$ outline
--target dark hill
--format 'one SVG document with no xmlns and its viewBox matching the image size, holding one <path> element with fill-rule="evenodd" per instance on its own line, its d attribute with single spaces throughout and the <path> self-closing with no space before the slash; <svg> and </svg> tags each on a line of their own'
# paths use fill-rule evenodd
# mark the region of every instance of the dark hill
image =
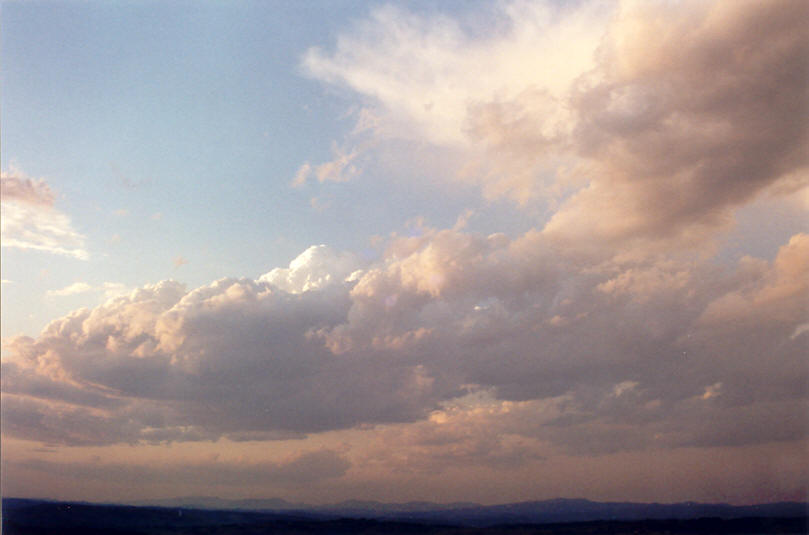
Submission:
<svg viewBox="0 0 809 535">
<path fill-rule="evenodd" d="M 779 516 L 750 516 L 738 518 L 682 518 L 623 520 L 606 520 L 540 523 L 509 523 L 472 527 L 468 519 L 462 523 L 364 518 L 343 518 L 318 512 L 281 513 L 156 507 L 143 507 L 12 499 L 4 499 L 2 526 L 4 535 L 41 535 L 55 533 L 70 535 L 143 535 L 147 534 L 246 535 L 270 533 L 281 535 L 360 534 L 370 535 L 383 534 L 487 535 L 508 534 L 512 535 L 594 534 L 742 534 L 807 533 L 807 518 L 806 514 Z M 532 502 L 495 506 L 498 515 L 506 511 L 514 517 L 531 512 L 568 511 L 570 507 L 580 510 L 591 508 L 597 513 L 599 504 L 595 502 L 554 500 L 549 502 Z M 784 510 L 771 506 L 754 506 L 763 511 L 774 512 Z M 806 504 L 799 504 L 804 512 Z M 497 514 L 486 518 L 491 521 Z"/>
</svg>

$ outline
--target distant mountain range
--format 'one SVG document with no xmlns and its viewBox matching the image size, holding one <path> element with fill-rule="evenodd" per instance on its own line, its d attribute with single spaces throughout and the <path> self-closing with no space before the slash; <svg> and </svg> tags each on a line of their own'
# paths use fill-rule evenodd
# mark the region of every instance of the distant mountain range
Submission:
<svg viewBox="0 0 809 535">
<path fill-rule="evenodd" d="M 98 504 L 7 498 L 2 499 L 2 535 L 42 535 L 50 532 L 65 535 L 152 535 L 156 533 L 179 535 L 256 535 L 268 533 L 279 535 L 393 535 L 416 535 L 424 533 L 432 535 L 573 535 L 610 533 L 616 535 L 688 535 L 805 534 L 809 532 L 808 503 L 789 502 L 744 506 L 693 503 L 665 504 L 603 503 L 580 499 L 561 499 L 486 506 L 468 503 L 438 504 L 423 502 L 388 504 L 372 501 L 350 501 L 324 506 L 294 504 L 280 499 L 258 500 L 225 500 L 209 497 L 188 497 L 169 500 L 152 500 L 150 505 Z"/>
<path fill-rule="evenodd" d="M 276 513 L 299 513 L 325 518 L 362 518 L 382 520 L 440 523 L 459 525 L 486 526 L 498 524 L 579 522 L 602 520 L 681 519 L 691 519 L 711 517 L 727 519 L 751 517 L 797 517 L 809 515 L 809 503 L 783 502 L 743 506 L 689 502 L 669 504 L 621 502 L 597 502 L 584 499 L 557 499 L 486 506 L 468 502 L 441 504 L 426 502 L 389 503 L 354 500 L 319 506 L 288 502 L 279 498 L 267 499 L 229 500 L 213 497 L 184 497 L 171 499 L 134 502 L 129 505 L 200 509 L 271 512 Z"/>
<path fill-rule="evenodd" d="M 484 506 L 473 502 L 457 502 L 444 504 L 422 501 L 414 501 L 403 503 L 387 503 L 375 501 L 349 500 L 332 504 L 315 506 L 303 503 L 297 503 L 289 502 L 280 498 L 232 500 L 206 496 L 192 496 L 167 499 L 133 501 L 126 504 L 140 506 L 180 507 L 223 510 L 276 511 L 305 511 L 340 514 L 351 512 L 351 516 L 403 513 L 434 512 L 449 510 L 480 508 Z"/>
</svg>

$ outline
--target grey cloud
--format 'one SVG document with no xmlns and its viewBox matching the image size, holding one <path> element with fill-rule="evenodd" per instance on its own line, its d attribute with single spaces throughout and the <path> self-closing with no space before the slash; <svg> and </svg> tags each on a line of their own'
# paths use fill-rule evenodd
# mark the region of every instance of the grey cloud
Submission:
<svg viewBox="0 0 809 535">
<path fill-rule="evenodd" d="M 297 293 L 288 293 L 267 282 L 225 279 L 189 292 L 172 280 L 146 287 L 91 310 L 80 310 L 50 324 L 36 340 L 21 338 L 7 344 L 16 359 L 8 364 L 9 374 L 3 386 L 20 397 L 8 405 L 5 432 L 34 439 L 72 444 L 213 439 L 223 435 L 285 438 L 296 433 L 348 427 L 365 422 L 409 421 L 423 416 L 433 402 L 430 386 L 423 382 L 415 363 L 374 360 L 371 354 L 339 359 L 312 333 L 335 326 L 344 320 L 350 306 L 349 285 L 337 277 L 335 283 Z M 58 438 L 59 421 L 70 427 Z"/>
<path fill-rule="evenodd" d="M 587 2 L 561 7 L 545 2 L 509 4 L 498 11 L 503 23 L 484 37 L 465 32 L 462 24 L 449 18 L 429 19 L 394 8 L 374 10 L 368 19 L 340 35 L 332 51 L 310 50 L 303 60 L 304 69 L 319 80 L 349 87 L 377 118 L 372 131 L 378 143 L 400 138 L 426 141 L 449 158 L 463 154 L 454 177 L 478 183 L 486 197 L 510 197 L 531 210 L 541 207 L 551 215 L 544 231 L 568 247 L 662 247 L 703 245 L 733 221 L 733 209 L 750 202 L 763 192 L 785 195 L 806 186 L 809 137 L 809 30 L 805 29 L 809 8 L 802 0 L 750 1 L 727 2 Z"/>
<path fill-rule="evenodd" d="M 2 430 L 5 435 L 52 444 L 79 445 L 100 445 L 124 442 L 135 443 L 139 438 L 139 425 L 120 414 L 112 414 L 100 412 L 84 407 L 44 402 L 32 397 L 12 395 L 4 393 L 2 407 Z"/>
<path fill-rule="evenodd" d="M 68 404 L 99 408 L 113 408 L 123 404 L 122 400 L 105 394 L 104 389 L 96 389 L 86 386 L 76 385 L 53 379 L 29 369 L 21 367 L 12 362 L 2 364 L 2 392 L 10 394 L 23 394 L 38 398 L 63 401 Z"/>
<path fill-rule="evenodd" d="M 91 310 L 78 311 L 50 324 L 38 339 L 15 339 L 3 386 L 11 401 L 4 404 L 4 433 L 48 442 L 74 444 L 187 440 L 278 438 L 359 425 L 423 420 L 443 402 L 476 388 L 491 390 L 499 399 L 518 401 L 564 398 L 558 418 L 546 425 L 526 425 L 531 434 L 573 447 L 576 437 L 597 434 L 615 447 L 695 444 L 703 442 L 743 440 L 739 437 L 797 436 L 801 429 L 757 435 L 762 419 L 752 415 L 766 404 L 781 412 L 806 397 L 805 334 L 792 336 L 807 318 L 805 267 L 809 238 L 795 235 L 772 262 L 744 259 L 735 271 L 668 259 L 631 263 L 572 263 L 543 236 L 533 232 L 516 239 L 428 229 L 421 238 L 394 238 L 384 259 L 367 267 L 350 282 L 316 275 L 329 284 L 293 294 L 269 283 L 244 279 L 224 279 L 189 292 L 173 281 L 144 288 Z M 731 414 L 740 427 L 710 439 L 699 410 L 687 410 L 711 385 L 722 386 L 704 400 L 720 418 Z M 305 275 L 306 261 L 300 260 L 301 280 L 315 280 Z M 682 428 L 676 435 L 667 434 L 667 424 Z M 650 437 L 657 434 L 670 438 L 654 442 Z M 312 268 L 317 274 L 323 265 L 319 259 Z"/>
<path fill-rule="evenodd" d="M 606 41 L 598 69 L 579 81 L 572 102 L 578 117 L 574 135 L 575 152 L 591 161 L 590 186 L 575 194 L 548 223 L 547 232 L 560 235 L 594 233 L 598 238 L 693 237 L 730 221 L 732 207 L 748 202 L 758 193 L 784 179 L 796 187 L 789 175 L 809 166 L 809 125 L 805 119 L 809 111 L 809 31 L 806 26 L 809 8 L 804 1 L 786 0 L 765 3 L 745 1 L 678 5 L 650 4 L 627 10 L 618 17 Z"/>
</svg>

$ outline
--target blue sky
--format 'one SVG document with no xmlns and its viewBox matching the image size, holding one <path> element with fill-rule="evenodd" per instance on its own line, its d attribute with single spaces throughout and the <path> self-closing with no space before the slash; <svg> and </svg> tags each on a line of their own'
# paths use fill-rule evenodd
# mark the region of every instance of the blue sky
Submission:
<svg viewBox="0 0 809 535">
<path fill-rule="evenodd" d="M 244 2 L 237 4 L 172 2 L 158 6 L 152 3 L 8 2 L 3 6 L 3 166 L 15 165 L 29 176 L 44 178 L 58 194 L 57 203 L 88 241 L 91 263 L 5 248 L 3 265 L 6 307 L 25 303 L 25 311 L 3 315 L 3 335 L 35 334 L 58 313 L 97 303 L 97 295 L 45 298 L 45 293 L 79 281 L 124 283 L 128 288 L 171 277 L 195 286 L 223 276 L 255 276 L 286 263 L 311 244 L 324 243 L 374 256 L 369 239 L 405 229 L 418 216 L 437 226 L 448 227 L 469 208 L 476 209 L 472 228 L 516 234 L 544 220 L 546 209 L 525 209 L 515 214 L 512 205 L 499 199 L 482 199 L 477 189 L 433 179 L 432 172 L 404 166 L 375 166 L 370 157 L 353 182 L 296 189 L 289 186 L 303 161 L 329 161 L 352 129 L 359 104 L 346 87 L 327 85 L 307 74 L 301 60 L 312 47 L 329 48 L 341 29 L 349 28 L 371 10 L 364 2 L 330 2 L 318 5 Z M 480 7 L 422 3 L 409 7 L 428 14 L 454 14 L 471 32 L 485 25 L 468 13 L 493 13 Z M 793 217 L 759 240 L 756 248 L 772 254 L 794 225 Z M 175 266 L 180 256 L 189 263 Z"/>
<path fill-rule="evenodd" d="M 3 2 L 0 40 L 3 197 L 2 286 L 4 491 L 20 495 L 91 499 L 211 493 L 324 501 L 346 498 L 515 500 L 572 495 L 603 499 L 726 499 L 738 503 L 805 496 L 806 389 L 808 196 L 805 53 L 809 39 L 802 2 L 514 2 Z M 178 476 L 169 485 L 152 469 L 136 487 L 101 481 L 155 463 Z M 183 477 L 218 462 L 206 485 Z M 308 459 L 318 459 L 304 479 L 284 477 Z M 247 471 L 267 474 L 234 487 L 232 475 Z M 587 472 L 600 474 L 580 491 L 574 486 Z"/>
<path fill-rule="evenodd" d="M 77 231 L 86 236 L 90 262 L 6 249 L 3 258 L 4 278 L 14 282 L 3 289 L 7 308 L 25 302 L 25 311 L 3 315 L 3 334 L 35 334 L 54 316 L 80 304 L 89 306 L 97 296 L 57 300 L 44 298 L 44 291 L 60 289 L 76 281 L 121 283 L 132 287 L 170 277 L 196 285 L 225 276 L 256 276 L 290 260 L 311 244 L 323 243 L 372 255 L 368 238 L 403 229 L 407 221 L 423 215 L 433 224 L 449 226 L 478 196 L 476 191 L 430 187 L 425 192 L 409 187 L 413 169 L 391 178 L 389 169 L 365 172 L 358 183 L 293 190 L 289 185 L 303 161 L 327 161 L 352 126 L 355 104 L 342 88 L 330 88 L 304 74 L 300 59 L 310 47 L 329 47 L 338 31 L 369 11 L 364 2 L 334 2 L 299 5 L 285 2 L 191 3 L 10 2 L 3 5 L 3 166 L 15 166 L 31 177 L 44 178 L 57 194 L 57 207 L 69 214 Z M 527 227 L 521 220 L 486 205 L 492 216 L 510 228 Z M 174 261 L 180 256 L 189 262 L 176 269 Z M 436 8 L 426 4 L 419 6 L 428 13 Z M 313 209 L 311 198 L 321 199 Z"/>
</svg>

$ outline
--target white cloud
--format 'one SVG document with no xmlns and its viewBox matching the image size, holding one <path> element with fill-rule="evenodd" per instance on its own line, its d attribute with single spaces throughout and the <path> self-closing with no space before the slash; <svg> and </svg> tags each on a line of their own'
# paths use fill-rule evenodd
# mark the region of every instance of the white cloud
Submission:
<svg viewBox="0 0 809 535">
<path fill-rule="evenodd" d="M 88 259 L 89 255 L 85 248 L 85 237 L 73 229 L 69 217 L 53 207 L 54 194 L 44 181 L 35 181 L 26 177 L 19 170 L 13 169 L 9 172 L 3 171 L 0 177 L 2 181 L 2 246 L 39 251 L 70 256 L 81 259 Z"/>
<path fill-rule="evenodd" d="M 59 290 L 49 290 L 46 294 L 53 296 L 67 296 L 79 294 L 88 292 L 94 289 L 92 286 L 84 282 L 76 282 L 68 286 Z"/>
<path fill-rule="evenodd" d="M 312 48 L 306 55 L 303 64 L 312 76 L 331 82 L 346 85 L 369 99 L 379 117 L 385 117 L 387 132 L 427 139 L 439 144 L 464 144 L 469 141 L 468 126 L 470 106 L 502 99 L 510 99 L 530 88 L 546 90 L 553 96 L 561 95 L 574 78 L 594 65 L 592 54 L 599 42 L 601 33 L 597 27 L 609 13 L 602 7 L 584 4 L 580 9 L 560 10 L 545 4 L 524 2 L 511 4 L 497 15 L 507 22 L 481 40 L 466 34 L 457 22 L 447 17 L 424 17 L 390 6 L 374 9 L 369 20 L 359 23 L 352 32 L 340 34 L 333 54 Z"/>
<path fill-rule="evenodd" d="M 424 141 L 462 161 L 454 177 L 477 182 L 486 197 L 510 197 L 527 206 L 549 206 L 551 218 L 544 232 L 566 244 L 572 241 L 600 247 L 648 241 L 694 246 L 704 242 L 731 222 L 733 208 L 749 202 L 764 191 L 793 195 L 807 184 L 809 129 L 805 120 L 809 91 L 805 57 L 809 34 L 803 22 L 809 14 L 805 2 L 787 0 L 772 2 L 584 2 L 560 7 L 549 2 L 510 2 L 485 15 L 497 22 L 483 35 L 466 30 L 461 23 L 448 17 L 424 17 L 392 6 L 375 9 L 369 18 L 339 35 L 334 50 L 310 49 L 302 63 L 312 77 L 352 89 L 366 110 L 358 120 L 358 130 L 378 138 Z M 737 53 L 755 48 L 756 54 Z"/>
<path fill-rule="evenodd" d="M 84 282 L 76 282 L 58 290 L 50 290 L 45 293 L 48 295 L 62 297 L 75 295 L 83 293 L 96 292 L 103 292 L 106 298 L 113 298 L 128 292 L 129 290 L 124 284 L 120 283 L 106 282 L 98 286 L 94 286 Z"/>
<path fill-rule="evenodd" d="M 276 268 L 261 276 L 257 281 L 266 283 L 290 293 L 300 293 L 320 289 L 330 284 L 341 283 L 353 272 L 358 269 L 360 262 L 352 253 L 338 252 L 323 244 L 310 247 L 291 262 L 288 268 Z"/>
</svg>

